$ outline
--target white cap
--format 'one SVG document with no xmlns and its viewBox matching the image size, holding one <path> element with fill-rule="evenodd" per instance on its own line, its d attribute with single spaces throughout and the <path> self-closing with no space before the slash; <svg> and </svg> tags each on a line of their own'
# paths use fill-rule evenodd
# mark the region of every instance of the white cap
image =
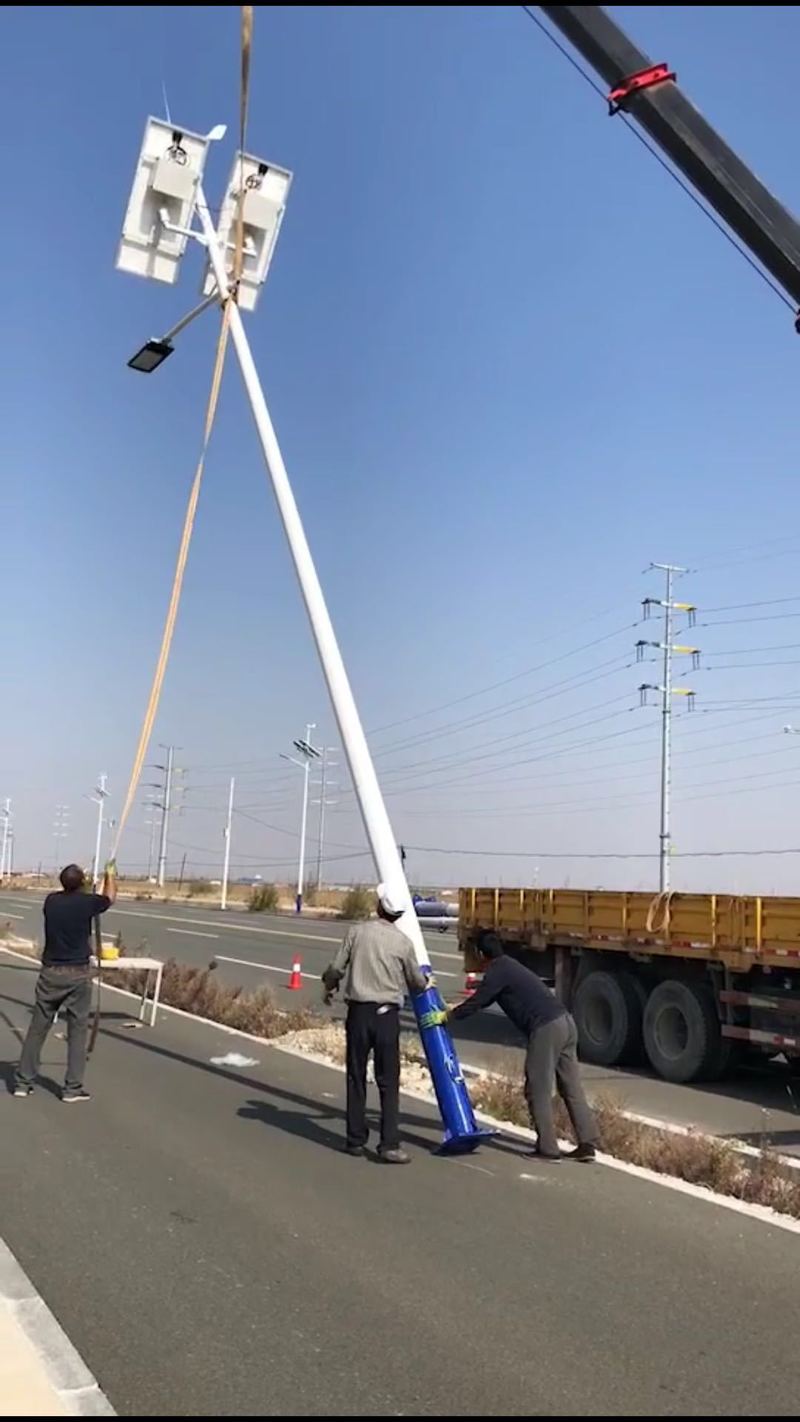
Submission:
<svg viewBox="0 0 800 1422">
<path fill-rule="evenodd" d="M 384 912 L 391 917 L 399 917 L 405 910 L 405 903 L 398 893 L 382 882 L 377 888 L 376 892 L 379 903 Z"/>
</svg>

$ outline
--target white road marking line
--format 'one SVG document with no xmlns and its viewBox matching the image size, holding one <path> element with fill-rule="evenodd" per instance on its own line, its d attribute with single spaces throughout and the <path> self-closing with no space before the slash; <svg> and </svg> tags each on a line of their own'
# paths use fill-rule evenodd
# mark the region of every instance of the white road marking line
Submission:
<svg viewBox="0 0 800 1422">
<path fill-rule="evenodd" d="M 226 923 L 224 928 L 231 931 L 238 931 L 285 938 L 297 938 L 315 941 L 332 942 L 338 944 L 342 941 L 340 936 L 300 933 L 290 931 L 270 929 L 255 926 Z M 221 927 L 219 920 L 188 920 L 183 916 L 165 915 L 115 908 L 113 912 L 117 914 L 167 922 L 196 924 L 200 926 L 217 928 Z"/>
<path fill-rule="evenodd" d="M 296 938 L 315 942 L 340 943 L 344 934 L 344 926 L 342 934 L 330 935 L 297 931 L 293 929 L 272 929 L 259 926 L 225 922 L 224 927 L 227 930 L 288 938 Z M 205 927 L 223 927 L 218 920 L 199 920 L 187 919 L 183 916 L 159 914 L 148 912 L 124 909 L 115 904 L 113 912 L 120 915 L 131 916 L 165 922 L 194 924 Z M 441 958 L 449 958 L 455 961 L 460 961 L 461 955 L 430 947 L 430 956 Z"/>
<path fill-rule="evenodd" d="M 215 957 L 217 962 L 226 962 L 253 968 L 260 971 L 263 970 L 283 973 L 288 975 L 290 969 L 286 966 L 278 966 L 230 957 L 224 955 L 216 954 Z"/>
<path fill-rule="evenodd" d="M 494 1172 L 484 1167 L 468 1161 L 462 1161 L 461 1164 L 464 1168 L 492 1177 L 494 1176 Z"/>
<path fill-rule="evenodd" d="M 0 917 L 7 919 L 12 919 L 22 921 L 24 916 L 19 914 L 10 913 L 3 908 L 0 912 Z"/>
<path fill-rule="evenodd" d="M 212 939 L 218 939 L 220 935 L 215 933 L 210 933 L 189 929 L 169 927 L 166 931 L 179 934 L 185 934 L 189 936 Z"/>
</svg>

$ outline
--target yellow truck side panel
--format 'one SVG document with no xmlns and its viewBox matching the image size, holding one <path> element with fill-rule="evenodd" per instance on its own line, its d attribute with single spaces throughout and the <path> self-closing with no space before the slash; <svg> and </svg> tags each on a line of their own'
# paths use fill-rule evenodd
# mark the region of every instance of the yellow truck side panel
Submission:
<svg viewBox="0 0 800 1422">
<path fill-rule="evenodd" d="M 463 888 L 459 897 L 459 937 L 463 947 L 480 928 L 495 928 L 503 937 L 537 949 L 552 944 L 583 944 L 605 950 L 721 961 L 737 972 L 753 967 L 800 968 L 800 898 L 671 893 L 665 896 L 640 893 L 563 889 L 505 889 Z"/>
</svg>

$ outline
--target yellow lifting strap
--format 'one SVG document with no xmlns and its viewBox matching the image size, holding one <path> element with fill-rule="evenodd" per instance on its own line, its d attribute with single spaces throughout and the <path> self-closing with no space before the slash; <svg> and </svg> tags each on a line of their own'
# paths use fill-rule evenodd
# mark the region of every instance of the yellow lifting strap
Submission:
<svg viewBox="0 0 800 1422">
<path fill-rule="evenodd" d="M 120 842 L 134 802 L 158 709 L 180 603 L 182 588 L 208 449 L 216 415 L 229 333 L 231 299 L 236 299 L 236 285 L 241 275 L 244 251 L 243 210 L 244 190 L 240 184 L 236 229 L 233 296 L 224 303 L 210 391 L 206 411 L 202 448 L 189 495 L 168 609 L 162 635 L 160 650 L 123 807 L 119 817 L 112 849 L 112 858 L 116 858 Z M 249 97 L 250 62 L 253 26 L 253 5 L 244 5 L 241 9 L 240 147 L 244 153 Z"/>
</svg>

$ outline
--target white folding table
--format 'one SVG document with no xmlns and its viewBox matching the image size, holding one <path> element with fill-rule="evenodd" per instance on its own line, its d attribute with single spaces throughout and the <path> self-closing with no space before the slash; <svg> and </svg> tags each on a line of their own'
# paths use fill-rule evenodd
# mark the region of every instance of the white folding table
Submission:
<svg viewBox="0 0 800 1422">
<path fill-rule="evenodd" d="M 123 955 L 117 958 L 99 960 L 93 956 L 92 961 L 95 967 L 100 967 L 103 971 L 126 970 L 140 971 L 144 974 L 142 994 L 139 1009 L 138 1020 L 143 1023 L 148 1002 L 150 1007 L 150 1026 L 155 1026 L 160 997 L 164 963 L 154 958 Z"/>
</svg>

